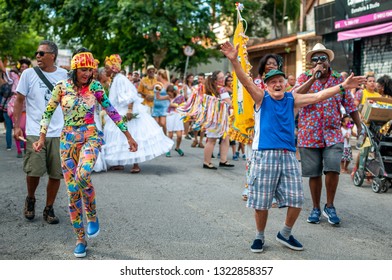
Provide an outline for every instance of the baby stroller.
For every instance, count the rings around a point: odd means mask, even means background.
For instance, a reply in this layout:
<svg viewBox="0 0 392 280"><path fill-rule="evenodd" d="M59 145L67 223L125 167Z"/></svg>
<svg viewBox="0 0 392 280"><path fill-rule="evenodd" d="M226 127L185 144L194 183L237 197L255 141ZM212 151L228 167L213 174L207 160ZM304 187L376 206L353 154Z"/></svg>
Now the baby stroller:
<svg viewBox="0 0 392 280"><path fill-rule="evenodd" d="M392 133L390 136L388 132L384 134L380 133L380 129L385 122L376 122L372 121L369 127L362 123L362 128L370 143L370 146L361 149L358 168L354 174L353 179L354 185L360 187L363 183L365 178L372 179L372 190L376 193L382 192L383 193L387 191L392 185Z"/></svg>

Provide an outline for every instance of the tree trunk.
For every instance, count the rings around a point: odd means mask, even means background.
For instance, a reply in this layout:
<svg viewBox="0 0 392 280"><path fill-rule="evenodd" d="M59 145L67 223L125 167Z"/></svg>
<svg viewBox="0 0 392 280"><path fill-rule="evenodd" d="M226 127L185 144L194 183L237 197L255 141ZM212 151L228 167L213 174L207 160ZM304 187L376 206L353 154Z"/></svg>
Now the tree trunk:
<svg viewBox="0 0 392 280"><path fill-rule="evenodd" d="M287 31L286 33L287 28L285 24L285 18L286 12L287 0L283 0L283 8L282 23L281 32L281 36L287 35Z"/></svg>
<svg viewBox="0 0 392 280"><path fill-rule="evenodd" d="M277 38L278 37L277 30L276 14L276 0L274 2L273 17L273 22L275 34L275 38Z"/></svg>

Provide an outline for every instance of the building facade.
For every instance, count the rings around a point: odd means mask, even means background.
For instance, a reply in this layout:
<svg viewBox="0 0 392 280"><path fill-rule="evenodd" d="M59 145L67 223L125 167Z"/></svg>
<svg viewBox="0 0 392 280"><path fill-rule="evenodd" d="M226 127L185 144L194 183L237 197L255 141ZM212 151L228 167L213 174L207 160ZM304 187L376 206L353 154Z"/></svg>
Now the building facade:
<svg viewBox="0 0 392 280"><path fill-rule="evenodd" d="M374 71L378 77L384 74L392 75L392 0L337 0L326 4L315 7L315 20L316 34L322 36L324 44L335 52L334 68L339 71L352 71L357 74L364 74L369 71Z"/></svg>

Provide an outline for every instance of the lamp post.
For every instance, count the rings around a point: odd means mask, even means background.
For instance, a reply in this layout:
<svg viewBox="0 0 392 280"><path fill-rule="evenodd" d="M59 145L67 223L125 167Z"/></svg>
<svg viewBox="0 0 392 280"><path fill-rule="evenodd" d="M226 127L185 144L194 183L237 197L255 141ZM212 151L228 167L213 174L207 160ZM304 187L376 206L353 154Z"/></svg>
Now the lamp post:
<svg viewBox="0 0 392 280"><path fill-rule="evenodd" d="M184 74L184 79L185 79L187 71L189 60L190 57L194 55L195 51L195 49L193 49L193 48L189 46L185 46L184 49L184 53L187 57L186 62Z"/></svg>

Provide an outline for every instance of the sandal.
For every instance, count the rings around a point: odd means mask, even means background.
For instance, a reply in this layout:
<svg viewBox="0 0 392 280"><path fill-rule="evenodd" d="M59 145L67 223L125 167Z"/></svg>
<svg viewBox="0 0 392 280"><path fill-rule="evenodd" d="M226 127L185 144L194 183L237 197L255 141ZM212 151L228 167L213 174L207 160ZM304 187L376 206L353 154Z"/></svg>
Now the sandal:
<svg viewBox="0 0 392 280"><path fill-rule="evenodd" d="M131 169L130 172L130 173L134 174L142 172L140 171L142 170L138 167L135 167Z"/></svg>
<svg viewBox="0 0 392 280"><path fill-rule="evenodd" d="M120 165L116 165L118 166L113 166L108 169L112 171L115 170L124 170L124 166Z"/></svg>
<svg viewBox="0 0 392 280"><path fill-rule="evenodd" d="M184 156L184 152L180 149L175 149L176 153L177 151L180 156Z"/></svg>
<svg viewBox="0 0 392 280"><path fill-rule="evenodd" d="M203 163L203 168L214 170L215 170L218 168L213 165L211 164L213 163L209 163L207 164Z"/></svg>
<svg viewBox="0 0 392 280"><path fill-rule="evenodd" d="M228 163L228 161L224 162L225 163L220 162L219 165L221 167L234 167L235 165Z"/></svg>

